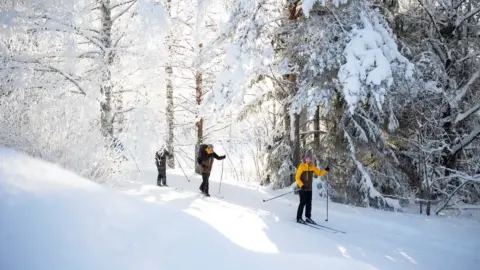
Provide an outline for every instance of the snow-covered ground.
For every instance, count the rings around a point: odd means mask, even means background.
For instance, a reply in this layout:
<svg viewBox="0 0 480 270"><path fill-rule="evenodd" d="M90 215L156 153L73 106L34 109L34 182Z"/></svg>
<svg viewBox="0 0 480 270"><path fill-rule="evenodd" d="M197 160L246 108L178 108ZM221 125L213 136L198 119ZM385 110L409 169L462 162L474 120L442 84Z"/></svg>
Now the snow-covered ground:
<svg viewBox="0 0 480 270"><path fill-rule="evenodd" d="M268 190L253 184L244 184L223 180L220 193L225 199L203 197L198 191L201 178L189 173L189 183L180 170L169 171L168 185L179 189L155 187L156 171L143 172L144 183L131 182L116 191L101 187L53 165L26 157L12 151L0 148L0 269L30 270L41 269L116 269L154 270L163 269L263 269L359 269L460 269L464 270L477 269L480 264L480 225L477 221L442 217L430 217L365 209L330 203L329 221L325 222L325 201L315 197L312 216L320 223L346 232L345 234L311 228L293 223L298 199L293 193L266 203L262 200L285 192ZM219 184L212 179L210 186L211 194L218 194Z"/></svg>

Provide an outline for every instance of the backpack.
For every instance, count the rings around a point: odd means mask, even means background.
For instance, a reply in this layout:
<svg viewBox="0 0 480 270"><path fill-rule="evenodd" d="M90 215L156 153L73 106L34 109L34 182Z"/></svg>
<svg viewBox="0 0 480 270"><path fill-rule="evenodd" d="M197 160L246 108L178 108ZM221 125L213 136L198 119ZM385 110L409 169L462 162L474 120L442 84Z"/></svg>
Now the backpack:
<svg viewBox="0 0 480 270"><path fill-rule="evenodd" d="M198 157L202 160L204 160L206 156L206 149L208 145L206 144L201 144L199 145L198 146ZM195 159L195 172L200 175L201 175L202 168L201 167L197 162Z"/></svg>
<svg viewBox="0 0 480 270"><path fill-rule="evenodd" d="M199 150L198 154L198 158L199 156L201 160L205 160L204 159L206 155L206 148L209 146L206 144L200 144L198 150L199 148L198 152Z"/></svg>

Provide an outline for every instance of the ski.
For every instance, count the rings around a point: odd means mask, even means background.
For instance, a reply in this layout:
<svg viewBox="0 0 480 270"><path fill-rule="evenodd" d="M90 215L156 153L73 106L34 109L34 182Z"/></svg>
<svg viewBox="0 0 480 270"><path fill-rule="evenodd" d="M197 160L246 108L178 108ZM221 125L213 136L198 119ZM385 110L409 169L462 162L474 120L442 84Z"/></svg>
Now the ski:
<svg viewBox="0 0 480 270"><path fill-rule="evenodd" d="M224 197L210 194L210 196L206 196L204 193L200 192L200 195L203 195L203 197L211 197L220 199L224 199Z"/></svg>
<svg viewBox="0 0 480 270"><path fill-rule="evenodd" d="M318 224L309 224L307 225L315 226L315 227L327 229L332 231L345 234L346 232L339 230L326 226Z"/></svg>
<svg viewBox="0 0 480 270"><path fill-rule="evenodd" d="M333 233L341 233L345 234L347 232L342 231L329 227L322 225L315 223L317 224L305 223L307 224L299 223L295 220L292 220L292 222L293 222L315 228L321 230L327 231L328 230Z"/></svg>
<svg viewBox="0 0 480 270"><path fill-rule="evenodd" d="M177 187L163 186L156 186L159 187L160 189L173 190L171 191L176 190L179 188Z"/></svg>
<svg viewBox="0 0 480 270"><path fill-rule="evenodd" d="M295 220L291 220L291 221L300 225L305 225L309 227L324 231L327 231L324 228L318 227L311 224L305 223L306 224L302 223L299 223ZM337 233L332 231L331 231L333 233Z"/></svg>

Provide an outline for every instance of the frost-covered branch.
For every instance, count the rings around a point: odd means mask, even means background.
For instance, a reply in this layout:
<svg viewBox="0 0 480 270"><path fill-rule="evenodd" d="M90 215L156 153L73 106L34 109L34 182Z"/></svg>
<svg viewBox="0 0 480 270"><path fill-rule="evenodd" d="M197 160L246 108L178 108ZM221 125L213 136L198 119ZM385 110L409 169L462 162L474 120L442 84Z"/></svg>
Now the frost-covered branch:
<svg viewBox="0 0 480 270"><path fill-rule="evenodd" d="M458 0L458 3L452 7L454 8L452 9L457 9L461 7L467 0Z"/></svg>
<svg viewBox="0 0 480 270"><path fill-rule="evenodd" d="M137 1L138 0L128 0L126 1L117 3L117 4L111 6L110 9L111 10L112 10L118 7L128 4L130 4Z"/></svg>
<svg viewBox="0 0 480 270"><path fill-rule="evenodd" d="M133 7L133 4L134 6L136 2L137 4L137 0L133 1L131 1L130 5L123 10L118 12L117 14L112 17L111 21L114 22L119 18L122 16Z"/></svg>
<svg viewBox="0 0 480 270"><path fill-rule="evenodd" d="M471 183L480 184L480 174L479 174L472 176L466 174L458 171L454 171L454 174L451 175L447 178L452 179L459 179L461 182L448 196L444 201L438 208L436 212L437 215L445 208L453 197L468 184Z"/></svg>
<svg viewBox="0 0 480 270"><path fill-rule="evenodd" d="M101 39L100 36L91 35L84 32L84 31L88 31L93 32L97 34L99 34L99 30L87 29L83 29L70 23L68 23L64 21L59 20L47 15L42 15L44 16L37 17L31 16L28 18L33 19L39 18L52 21L52 22L57 23L70 29L70 32L65 29L54 27L46 27L42 28L42 30L46 30L63 32L68 33L74 33L78 35L83 37L88 40L94 45L96 46L104 52L104 48L101 43Z"/></svg>
<svg viewBox="0 0 480 270"><path fill-rule="evenodd" d="M61 70L49 65L44 65L47 67L52 70L56 71L57 72L67 79L69 81L75 85L79 91L80 92L71 92L74 93L81 94L85 96L87 95L86 93L80 85L71 75L66 73Z"/></svg>
<svg viewBox="0 0 480 270"><path fill-rule="evenodd" d="M480 76L480 69L473 74L465 85L464 85L459 89L458 90L456 95L453 100L456 103L460 102L468 91L470 87Z"/></svg>
<svg viewBox="0 0 480 270"><path fill-rule="evenodd" d="M474 114L478 111L480 110L480 102L479 102L473 106L465 112L463 113L459 113L456 117L454 121L455 124L457 124L461 122L470 116Z"/></svg>
<svg viewBox="0 0 480 270"><path fill-rule="evenodd" d="M328 134L328 132L320 130L310 130L312 131L300 132L300 135L307 136L315 134Z"/></svg>
<svg viewBox="0 0 480 270"><path fill-rule="evenodd" d="M428 16L432 22L434 26L436 31L440 38L442 37L440 29L438 26L436 21L434 17L428 8L427 8L423 2L423 0L417 0L419 4L423 7Z"/></svg>
<svg viewBox="0 0 480 270"><path fill-rule="evenodd" d="M457 144L451 148L450 153L453 154L457 153L459 151L463 148L465 147L478 137L480 136L480 126L478 126L473 130L464 138Z"/></svg>
<svg viewBox="0 0 480 270"><path fill-rule="evenodd" d="M13 58L12 60L17 62L29 64L28 63L38 64L46 68L51 71L53 71L61 75L66 79L76 86L79 92L71 92L74 93L81 94L85 96L87 95L85 90L82 87L72 75L65 72L60 69L57 68L45 63L42 63L39 59L35 59L28 57L24 58Z"/></svg>
<svg viewBox="0 0 480 270"><path fill-rule="evenodd" d="M464 57L458 60L458 62L462 62L467 60L475 58L480 56L480 51L476 51L478 52L475 52Z"/></svg>
<svg viewBox="0 0 480 270"><path fill-rule="evenodd" d="M456 28L460 27L463 22L469 19L474 16L478 13L480 12L480 8L478 8L471 10L471 11L463 16L457 18L456 23L455 21L455 26Z"/></svg>

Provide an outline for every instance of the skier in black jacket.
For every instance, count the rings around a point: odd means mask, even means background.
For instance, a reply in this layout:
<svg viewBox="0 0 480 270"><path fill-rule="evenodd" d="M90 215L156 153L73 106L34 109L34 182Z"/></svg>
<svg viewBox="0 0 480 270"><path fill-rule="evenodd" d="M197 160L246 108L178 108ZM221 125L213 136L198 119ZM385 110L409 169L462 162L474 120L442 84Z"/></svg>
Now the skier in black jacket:
<svg viewBox="0 0 480 270"><path fill-rule="evenodd" d="M160 186L167 186L166 181L166 160L167 156L170 157L172 156L165 148L163 145L156 153L155 155L155 159L158 172L157 181L157 185Z"/></svg>

